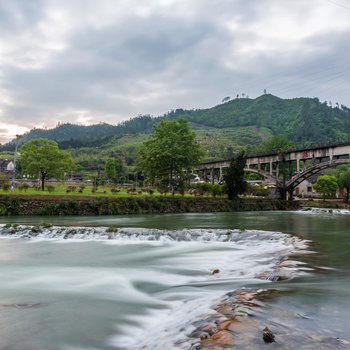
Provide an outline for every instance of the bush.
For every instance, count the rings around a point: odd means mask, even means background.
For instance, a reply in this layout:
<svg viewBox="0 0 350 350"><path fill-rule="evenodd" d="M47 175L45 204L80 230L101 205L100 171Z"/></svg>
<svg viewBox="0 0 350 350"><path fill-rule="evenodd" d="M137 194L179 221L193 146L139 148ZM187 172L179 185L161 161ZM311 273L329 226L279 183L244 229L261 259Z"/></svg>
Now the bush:
<svg viewBox="0 0 350 350"><path fill-rule="evenodd" d="M120 192L120 189L119 189L115 187L111 188L111 193L116 193Z"/></svg>
<svg viewBox="0 0 350 350"><path fill-rule="evenodd" d="M46 188L46 190L50 193L54 192L55 190L55 186L51 185L47 185Z"/></svg>
<svg viewBox="0 0 350 350"><path fill-rule="evenodd" d="M212 185L211 186L211 193L213 197L214 197L218 196L222 194L222 186L218 184L214 184Z"/></svg>
<svg viewBox="0 0 350 350"><path fill-rule="evenodd" d="M269 192L268 188L262 185L255 185L251 187L251 191L252 195L257 196L268 196Z"/></svg>
<svg viewBox="0 0 350 350"><path fill-rule="evenodd" d="M119 228L115 226L109 226L106 230L106 232L111 233L113 232L114 233L118 232Z"/></svg>
<svg viewBox="0 0 350 350"><path fill-rule="evenodd" d="M77 188L76 186L68 186L66 191L67 193L71 192L75 192Z"/></svg>
<svg viewBox="0 0 350 350"><path fill-rule="evenodd" d="M209 192L211 192L211 186L213 186L209 183L203 182L205 183L200 183L196 184L195 189L196 187L197 192L202 196Z"/></svg>
<svg viewBox="0 0 350 350"><path fill-rule="evenodd" d="M53 225L50 223L43 221L45 222L41 222L40 225L40 227L45 228L51 228Z"/></svg>
<svg viewBox="0 0 350 350"><path fill-rule="evenodd" d="M23 183L18 186L18 190L20 191L24 190L26 193L29 187L30 187L29 184L25 183Z"/></svg>
<svg viewBox="0 0 350 350"><path fill-rule="evenodd" d="M8 182L4 182L3 184L2 182L1 188L2 186L2 190L6 192L10 190L11 187L10 182L6 183Z"/></svg>
<svg viewBox="0 0 350 350"><path fill-rule="evenodd" d="M33 233L41 233L42 231L41 227L38 225L36 225L32 227L31 230Z"/></svg>

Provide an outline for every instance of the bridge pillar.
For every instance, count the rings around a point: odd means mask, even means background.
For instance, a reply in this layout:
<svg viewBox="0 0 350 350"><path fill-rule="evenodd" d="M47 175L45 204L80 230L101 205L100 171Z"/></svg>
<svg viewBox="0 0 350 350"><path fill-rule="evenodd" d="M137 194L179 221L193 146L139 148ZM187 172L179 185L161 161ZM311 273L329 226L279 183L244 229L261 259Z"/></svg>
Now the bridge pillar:
<svg viewBox="0 0 350 350"><path fill-rule="evenodd" d="M211 183L214 184L214 168L211 168Z"/></svg>
<svg viewBox="0 0 350 350"><path fill-rule="evenodd" d="M296 160L297 164L296 162L297 166L297 172L299 175L300 171L300 159L298 159Z"/></svg>
<svg viewBox="0 0 350 350"><path fill-rule="evenodd" d="M220 182L223 178L223 174L222 167L220 167L219 170L219 174Z"/></svg>
<svg viewBox="0 0 350 350"><path fill-rule="evenodd" d="M273 164L272 159L269 164L269 169L270 175L273 175Z"/></svg>

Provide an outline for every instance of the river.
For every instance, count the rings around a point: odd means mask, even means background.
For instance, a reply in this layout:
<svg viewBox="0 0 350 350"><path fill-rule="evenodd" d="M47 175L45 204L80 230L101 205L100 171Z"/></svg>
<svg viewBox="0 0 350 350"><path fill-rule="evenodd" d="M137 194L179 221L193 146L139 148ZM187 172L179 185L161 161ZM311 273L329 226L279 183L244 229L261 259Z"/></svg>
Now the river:
<svg viewBox="0 0 350 350"><path fill-rule="evenodd" d="M205 320L218 323L224 316L214 310L235 298L238 290L255 295L256 303L239 304L241 315L246 316L238 327L231 329L234 345L222 347L228 349L265 349L267 345L262 341L262 330L267 325L276 336L276 342L270 345L276 349L350 349L350 305L349 301L350 281L350 214L311 212L255 212L233 213L118 216L112 217L0 217L0 224L15 223L23 225L14 229L0 228L0 350L89 350L134 349L155 350L211 348L210 340L199 341L198 331ZM34 234L30 227L45 220L56 226ZM120 228L118 233L106 233L104 228L112 225Z"/></svg>

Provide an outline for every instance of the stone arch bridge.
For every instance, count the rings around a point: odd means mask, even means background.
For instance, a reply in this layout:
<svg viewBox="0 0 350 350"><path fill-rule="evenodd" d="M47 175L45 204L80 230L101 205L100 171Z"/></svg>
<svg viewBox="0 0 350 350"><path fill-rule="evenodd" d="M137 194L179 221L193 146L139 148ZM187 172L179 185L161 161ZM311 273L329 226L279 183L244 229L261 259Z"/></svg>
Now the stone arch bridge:
<svg viewBox="0 0 350 350"><path fill-rule="evenodd" d="M255 156L250 156L246 157L246 166L245 171L254 172L258 173L264 177L266 182L277 187L283 198L292 198L293 191L300 183L314 175L323 171L341 164L350 164L350 142L338 144L327 146L313 147L297 150L292 150L283 154L278 154L274 153ZM230 160L222 160L218 161L205 162L196 168L202 178L214 181L215 179L219 180L223 178L224 169L229 167Z"/></svg>

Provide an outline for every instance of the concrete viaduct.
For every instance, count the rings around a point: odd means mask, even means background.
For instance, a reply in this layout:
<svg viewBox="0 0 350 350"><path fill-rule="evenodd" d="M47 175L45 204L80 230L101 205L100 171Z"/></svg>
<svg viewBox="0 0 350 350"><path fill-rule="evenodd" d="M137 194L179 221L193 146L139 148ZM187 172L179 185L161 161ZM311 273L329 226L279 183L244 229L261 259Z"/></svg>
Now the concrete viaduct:
<svg viewBox="0 0 350 350"><path fill-rule="evenodd" d="M276 185L283 198L292 198L293 191L300 183L314 175L319 173L326 169L334 167L341 164L350 164L350 142L327 146L313 147L297 150L293 150L280 154L268 154L246 157L246 166L245 171L250 172L255 172L264 177L267 183ZM223 178L224 169L229 167L230 160L223 160L219 161L213 161L204 163L197 167L197 170L204 179L209 177L212 181Z"/></svg>

